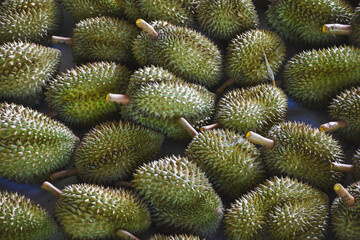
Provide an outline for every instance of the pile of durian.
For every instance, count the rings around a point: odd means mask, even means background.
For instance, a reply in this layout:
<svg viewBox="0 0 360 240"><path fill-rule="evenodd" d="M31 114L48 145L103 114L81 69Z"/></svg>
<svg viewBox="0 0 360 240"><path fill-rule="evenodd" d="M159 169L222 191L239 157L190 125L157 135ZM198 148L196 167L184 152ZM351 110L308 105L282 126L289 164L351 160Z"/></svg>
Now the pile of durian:
<svg viewBox="0 0 360 240"><path fill-rule="evenodd" d="M93 239L168 240L339 239L360 240L360 0L43 0L0 0L0 240Z"/></svg>

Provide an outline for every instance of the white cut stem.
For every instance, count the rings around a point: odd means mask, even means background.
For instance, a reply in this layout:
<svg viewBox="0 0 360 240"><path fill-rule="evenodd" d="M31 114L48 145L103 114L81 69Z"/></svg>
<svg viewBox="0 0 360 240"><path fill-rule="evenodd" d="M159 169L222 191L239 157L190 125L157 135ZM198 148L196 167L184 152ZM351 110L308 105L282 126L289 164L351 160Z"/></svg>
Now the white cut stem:
<svg viewBox="0 0 360 240"><path fill-rule="evenodd" d="M255 144L257 144L265 147L269 149L272 149L275 145L275 141L271 139L261 136L261 135L251 131L250 131L246 134L246 138L251 142Z"/></svg>
<svg viewBox="0 0 360 240"><path fill-rule="evenodd" d="M141 240L130 233L124 230L121 229L117 231L116 234L117 236L127 240Z"/></svg>
<svg viewBox="0 0 360 240"><path fill-rule="evenodd" d="M63 192L47 181L46 181L42 184L41 188L46 191L49 192L55 196L55 197L60 198L60 197Z"/></svg>
<svg viewBox="0 0 360 240"><path fill-rule="evenodd" d="M73 43L73 39L68 37L52 36L52 43L55 44L61 44L72 45Z"/></svg>
<svg viewBox="0 0 360 240"><path fill-rule="evenodd" d="M125 105L129 104L130 100L130 99L127 95L121 94L115 94L109 93L106 98L106 102L111 102L109 103L114 102L119 104L123 104Z"/></svg>
<svg viewBox="0 0 360 240"><path fill-rule="evenodd" d="M353 31L353 27L351 25L339 24L326 24L324 25L323 26L323 33L337 35L344 35L348 36L352 35Z"/></svg>
<svg viewBox="0 0 360 240"><path fill-rule="evenodd" d="M319 128L320 131L329 132L333 132L338 130L347 126L346 122L344 120L341 120L337 121L333 121L326 123L322 124Z"/></svg>
<svg viewBox="0 0 360 240"><path fill-rule="evenodd" d="M355 172L356 170L356 169L355 165L351 164L336 163L335 162L331 163L330 168L330 169L338 172Z"/></svg>
<svg viewBox="0 0 360 240"><path fill-rule="evenodd" d="M215 123L213 124L201 127L200 130L201 132L214 129L217 128L221 127L220 126L220 125L219 123Z"/></svg>
<svg viewBox="0 0 360 240"><path fill-rule="evenodd" d="M355 203L355 198L351 195L350 194L342 185L337 183L337 184L334 185L334 189L336 193L344 202L347 206L353 206Z"/></svg>
<svg viewBox="0 0 360 240"><path fill-rule="evenodd" d="M154 28L148 23L144 20L143 19L139 19L136 21L136 25L143 30L143 31L147 33L150 38L155 39L159 36L158 32L156 32Z"/></svg>
<svg viewBox="0 0 360 240"><path fill-rule="evenodd" d="M182 127L189 133L192 138L193 138L198 135L198 133L188 121L184 118L179 118L179 122Z"/></svg>

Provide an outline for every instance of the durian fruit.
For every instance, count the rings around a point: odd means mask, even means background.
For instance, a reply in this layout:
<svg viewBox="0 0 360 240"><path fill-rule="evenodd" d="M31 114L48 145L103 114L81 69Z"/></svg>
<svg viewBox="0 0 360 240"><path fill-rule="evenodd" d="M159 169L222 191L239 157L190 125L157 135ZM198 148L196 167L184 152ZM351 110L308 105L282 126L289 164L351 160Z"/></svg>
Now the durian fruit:
<svg viewBox="0 0 360 240"><path fill-rule="evenodd" d="M343 174L329 169L332 163L344 163L344 153L339 142L335 140L330 136L304 123L296 122L284 122L273 126L269 131L266 138L253 132L247 133L246 137L251 142L262 145L262 154L263 160L268 170L275 175L284 175L296 178L300 180L308 183L323 190L327 190L337 182L342 180Z"/></svg>
<svg viewBox="0 0 360 240"><path fill-rule="evenodd" d="M9 42L0 46L0 97L7 99L25 99L31 97L38 97L41 93L48 80L52 78L57 72L60 66L61 58L61 53L59 50L31 43L17 41L15 42Z"/></svg>
<svg viewBox="0 0 360 240"><path fill-rule="evenodd" d="M0 44L18 40L41 43L48 39L50 36L59 31L62 18L62 12L57 0L5 0L0 6Z"/></svg>
<svg viewBox="0 0 360 240"><path fill-rule="evenodd" d="M342 39L333 35L327 35L322 33L322 25L329 23L339 23L346 24L350 23L353 11L353 9L351 5L345 1L331 0L280 0L278 1L273 1L266 12L266 17L268 25L277 32L284 38L293 42L315 45L326 45L341 41Z"/></svg>
<svg viewBox="0 0 360 240"><path fill-rule="evenodd" d="M74 158L75 167L77 171L70 169L52 174L52 180L71 175L71 173L78 174L83 181L98 184L110 184L116 181L127 179L132 175L136 168L146 162L156 159L160 151L164 138L162 134L154 131L131 123L119 121L120 122L109 122L103 123L93 128L85 135L75 153Z"/></svg>
<svg viewBox="0 0 360 240"><path fill-rule="evenodd" d="M215 232L221 221L223 213L223 206L219 197L215 192L205 175L196 164L183 157L172 155L143 165L136 170L132 181L134 189L139 193L150 206L152 216L152 220L156 226L168 229L173 229L173 232L185 232L198 235L209 235Z"/></svg>
<svg viewBox="0 0 360 240"><path fill-rule="evenodd" d="M276 177L267 181L234 202L228 210L224 217L225 227L225 233L228 240L245 240L262 239L266 236L270 236L271 239L281 240L286 239L325 239L326 228L328 221L328 207L329 201L326 194L306 184L287 177L281 178Z"/></svg>
<svg viewBox="0 0 360 240"><path fill-rule="evenodd" d="M286 47L283 41L275 32L258 29L250 30L238 35L232 39L226 51L225 62L225 70L228 76L234 80L236 85L245 86L251 86L272 81L268 68L271 68L273 74L276 74L285 61L286 53Z"/></svg>
<svg viewBox="0 0 360 240"><path fill-rule="evenodd" d="M336 96L331 102L328 108L330 117L333 121L323 124L319 128L321 131L330 132L336 131L340 138L346 141L356 145L360 145L360 87L352 87L351 89L347 89Z"/></svg>
<svg viewBox="0 0 360 240"><path fill-rule="evenodd" d="M360 239L360 206L359 202L360 196L360 182L354 182L345 189L341 184L335 184L334 189L338 196L333 202L331 208L331 224L336 237L340 240L353 240Z"/></svg>
<svg viewBox="0 0 360 240"><path fill-rule="evenodd" d="M138 0L117 0L120 1L122 5L123 3L124 8L123 10L127 20L130 22L134 23L138 19L142 17L143 17L143 12L142 14L141 10L138 5Z"/></svg>
<svg viewBox="0 0 360 240"><path fill-rule="evenodd" d="M118 92L125 91L129 79L131 75L131 71L126 67L122 65L118 65L113 62L96 62L78 66L58 76L50 81L46 89L45 95L45 99L49 106L58 113L59 118L72 125L95 125L107 119L119 111L119 106L107 104L102 97L110 91Z"/></svg>
<svg viewBox="0 0 360 240"><path fill-rule="evenodd" d="M343 90L359 83L360 77L360 73L359 69L360 65L360 49L349 46L335 46L328 48L301 52L292 57L286 64L284 70L285 90L291 98L298 102L302 103L308 107L315 108L327 107L332 99Z"/></svg>
<svg viewBox="0 0 360 240"><path fill-rule="evenodd" d="M210 36L221 40L228 41L236 36L236 35L251 29L258 27L259 23L258 16L253 3L251 0L201 0L196 10L196 17L197 21L200 26L201 31Z"/></svg>
<svg viewBox="0 0 360 240"><path fill-rule="evenodd" d="M197 129L208 122L214 113L215 95L202 86L186 82L177 77L168 71L160 67L151 66L138 69L131 77L126 95L118 94L108 94L107 101L121 103L127 105L122 110L122 115L126 120L135 122L164 133L170 138L181 140L187 139L190 137L181 126L178 120L180 117L184 117Z"/></svg>
<svg viewBox="0 0 360 240"><path fill-rule="evenodd" d="M122 233L122 235L127 233L138 234L148 230L151 222L149 210L142 200L132 192L124 189L117 189L89 184L74 184L66 186L62 191L58 189L48 182L44 182L41 188L55 195L58 199L55 206L55 215L66 235L72 239L108 239L113 238L117 235ZM129 240L134 238L125 238Z"/></svg>
<svg viewBox="0 0 360 240"><path fill-rule="evenodd" d="M30 199L17 193L8 192L4 190L0 190L0 239L7 240L46 240L56 231L56 225L48 212Z"/></svg>
<svg viewBox="0 0 360 240"><path fill-rule="evenodd" d="M222 56L217 46L207 38L200 33L192 29L173 25L164 21L154 21L149 24L139 18L136 24L145 30L138 35L133 44L133 54L140 65L148 65L152 64L160 66L168 70L187 81L203 85L208 88L215 86L221 79L222 75Z"/></svg>
<svg viewBox="0 0 360 240"><path fill-rule="evenodd" d="M182 234L180 235L175 235L167 236L159 234L157 234L153 236L148 240L200 240L200 238L198 236Z"/></svg>
<svg viewBox="0 0 360 240"><path fill-rule="evenodd" d="M0 140L0 176L16 182L29 183L33 183L43 181L52 173L68 165L79 140L65 125L52 119L37 111L14 104L4 102L0 104L0 127L1 131Z"/></svg>

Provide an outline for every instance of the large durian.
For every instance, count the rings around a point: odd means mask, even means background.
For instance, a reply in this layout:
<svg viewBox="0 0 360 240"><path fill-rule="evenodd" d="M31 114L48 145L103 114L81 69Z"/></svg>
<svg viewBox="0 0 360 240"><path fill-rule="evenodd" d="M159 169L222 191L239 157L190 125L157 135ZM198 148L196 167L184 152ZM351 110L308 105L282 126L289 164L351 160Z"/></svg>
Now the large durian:
<svg viewBox="0 0 360 240"><path fill-rule="evenodd" d="M200 238L198 236L182 234L180 235L174 235L168 236L157 234L153 236L148 240L200 240Z"/></svg>
<svg viewBox="0 0 360 240"><path fill-rule="evenodd" d="M50 174L68 165L78 142L78 138L63 124L52 119L37 111L21 106L23 105L9 104L5 102L0 104L0 127L1 131L0 138L0 176L7 178L11 181L29 183L33 183L43 181L48 178Z"/></svg>
<svg viewBox="0 0 360 240"><path fill-rule="evenodd" d="M13 193L2 190L0 190L0 239L5 240L46 240L56 231L56 225L48 212L30 199L17 193Z"/></svg>

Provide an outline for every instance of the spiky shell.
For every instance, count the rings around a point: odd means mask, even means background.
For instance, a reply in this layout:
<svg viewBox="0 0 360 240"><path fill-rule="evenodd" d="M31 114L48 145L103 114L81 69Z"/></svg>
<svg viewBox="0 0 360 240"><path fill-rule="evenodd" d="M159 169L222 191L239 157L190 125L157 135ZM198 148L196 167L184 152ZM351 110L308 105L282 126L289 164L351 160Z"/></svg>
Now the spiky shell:
<svg viewBox="0 0 360 240"><path fill-rule="evenodd" d="M360 149L357 149L353 156L352 160L354 165L355 165L356 170L353 174L353 177L355 181L360 181Z"/></svg>
<svg viewBox="0 0 360 240"><path fill-rule="evenodd" d="M11 193L0 189L0 239L13 240L46 240L53 234L56 228L56 224L55 223L47 211L30 199L17 193Z"/></svg>
<svg viewBox="0 0 360 240"><path fill-rule="evenodd" d="M78 138L71 132L71 130L61 123L54 120L35 110L23 107L22 105L4 103L0 103L0 127L1 131L0 140L0 158L2 159L0 165L0 176L7 178L11 181L29 183L33 183L43 181L48 178L50 174L68 165L78 142Z"/></svg>
<svg viewBox="0 0 360 240"><path fill-rule="evenodd" d="M102 184L108 184L118 180L124 179L131 176L135 169L144 163L155 159L160 151L164 137L162 134L146 128L129 123L128 122L109 122L101 124L95 127L88 132L83 139L80 145L75 152L74 161L80 178L87 182Z"/></svg>
<svg viewBox="0 0 360 240"><path fill-rule="evenodd" d="M191 235L184 235L186 234L177 235L167 236L163 235L157 234L153 236L148 240L199 240L201 239L197 236Z"/></svg>
<svg viewBox="0 0 360 240"><path fill-rule="evenodd" d="M21 40L16 42L12 42L6 43L0 46L0 97L11 99L22 99L33 96L35 97L41 93L43 88L50 78L52 78L57 72L59 68L61 60L61 53L59 50L31 43L22 42Z"/></svg>
<svg viewBox="0 0 360 240"><path fill-rule="evenodd" d="M282 121L285 117L287 109L287 98L284 92L278 87L267 84L263 84L257 86L240 89L234 89L226 93L220 100L216 108L215 119L222 127L231 129L245 134L249 131L254 131L260 133L266 133L273 125Z"/></svg>
<svg viewBox="0 0 360 240"><path fill-rule="evenodd" d="M202 31L203 32L215 38L227 41L233 38L237 35L250 29L255 28L259 25L259 21L258 16L253 3L251 0L204 0L200 2L198 7L196 10L196 15L198 23Z"/></svg>
<svg viewBox="0 0 360 240"><path fill-rule="evenodd" d="M359 66L360 60L360 49L349 46L334 47L316 50L306 51L297 54L288 61L284 69L285 90L295 101L300 102L309 107L315 108L326 107L335 96L343 90L353 85L359 84L360 74Z"/></svg>
<svg viewBox="0 0 360 240"><path fill-rule="evenodd" d="M226 237L230 240L243 240L262 239L266 235L271 236L271 239L324 239L328 217L328 198L326 194L308 185L286 177L282 178L275 177L267 181L234 202L224 217Z"/></svg>
<svg viewBox="0 0 360 240"><path fill-rule="evenodd" d="M172 229L176 231L186 231L194 234L205 235L213 233L219 225L222 217L223 207L220 198L215 192L205 175L196 164L191 162L186 158L178 156L169 156L149 163L142 166L136 170L132 182L135 189L149 204L152 212L152 218L154 223L159 226Z"/></svg>
<svg viewBox="0 0 360 240"><path fill-rule="evenodd" d="M133 54L140 65L148 65L152 64L160 66L168 70L187 81L203 85L209 88L215 86L220 80L222 76L222 56L217 46L207 38L198 32L189 28L176 26L164 21L154 21L150 23L159 34L156 40L151 39L145 32L140 33L134 41L133 50Z"/></svg>
<svg viewBox="0 0 360 240"><path fill-rule="evenodd" d="M130 24L123 20L107 17L97 17L95 18L88 18L77 23L73 31L73 43L72 47L73 53L73 57L76 62L101 61L113 61L124 64L129 64L135 61L131 52L133 42L140 31L134 24Z"/></svg>
<svg viewBox="0 0 360 240"><path fill-rule="evenodd" d="M56 0L5 0L0 7L0 44L16 40L35 42L39 43L49 38L54 33L58 32L61 24L62 16L61 8Z"/></svg>
<svg viewBox="0 0 360 240"><path fill-rule="evenodd" d="M344 163L344 153L341 146L338 141L334 140L332 136L320 131L316 128L312 128L311 126L304 123L296 122L283 122L272 127L266 136L275 141L275 145L273 149L262 148L263 159L268 169L275 174L281 175L285 175L297 178L323 190L328 190L337 182L341 182L343 174L329 169L332 162L337 163Z"/></svg>
<svg viewBox="0 0 360 240"><path fill-rule="evenodd" d="M360 196L360 183L359 181L349 185L346 189L348 190L349 194L353 196L357 200L354 206L347 206L340 197L335 198L332 204L331 209L331 224L338 240L355 240L360 238L360 206L359 202Z"/></svg>
<svg viewBox="0 0 360 240"><path fill-rule="evenodd" d="M233 199L246 192L265 180L266 175L264 167L260 159L260 153L254 145L240 135L230 130L217 129L199 133L188 146L185 153L189 160L196 162L200 168L204 171L216 190Z"/></svg>
<svg viewBox="0 0 360 240"><path fill-rule="evenodd" d="M55 208L55 215L57 219L67 235L75 239L103 239L114 238L116 231L120 229L136 234L148 230L151 221L149 210L142 200L133 193L127 190L107 188L100 186L89 184L73 184L65 187L62 191L60 198L57 202Z"/></svg>
<svg viewBox="0 0 360 240"><path fill-rule="evenodd" d="M266 12L266 19L269 26L277 32L284 38L293 42L297 42L315 45L323 45L330 44L342 40L339 36L323 34L322 27L324 24L335 23L349 24L351 20L353 9L346 1L328 0L305 0L301 1L297 0L280 0L271 4Z"/></svg>
<svg viewBox="0 0 360 240"><path fill-rule="evenodd" d="M49 106L56 111L61 119L70 124L75 125L94 125L106 119L114 114L119 110L119 106L106 103L104 99L109 92L122 92L126 89L131 72L127 67L110 62L96 62L78 66L58 76L50 81L45 94L45 99Z"/></svg>
<svg viewBox="0 0 360 240"><path fill-rule="evenodd" d="M228 76L234 79L236 84L242 86L250 86L257 85L261 83L267 83L272 80L267 67L266 60L274 74L276 74L285 61L286 53L286 49L285 44L281 38L274 32L258 29L250 30L244 33L238 35L232 40L227 48L225 59L225 70Z"/></svg>
<svg viewBox="0 0 360 240"><path fill-rule="evenodd" d="M357 4L358 6L359 7L355 8L355 11L352 18L351 25L353 26L353 30L351 35L349 37L350 42L354 45L358 47L360 47L360 8L359 4Z"/></svg>

